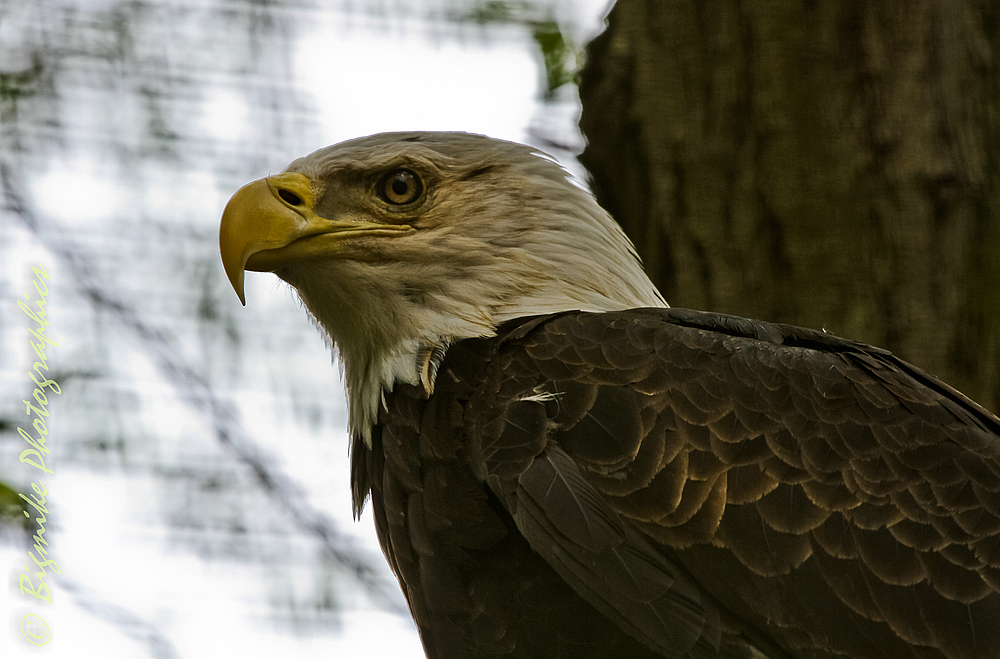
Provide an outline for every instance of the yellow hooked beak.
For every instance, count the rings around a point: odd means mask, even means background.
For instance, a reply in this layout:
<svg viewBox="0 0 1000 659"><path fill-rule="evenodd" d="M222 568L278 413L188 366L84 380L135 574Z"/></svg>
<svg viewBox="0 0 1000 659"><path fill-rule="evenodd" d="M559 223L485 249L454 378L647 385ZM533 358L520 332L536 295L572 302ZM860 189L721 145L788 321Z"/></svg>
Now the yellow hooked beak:
<svg viewBox="0 0 1000 659"><path fill-rule="evenodd" d="M303 257L329 254L347 236L362 234L388 234L412 230L409 226L353 220L330 220L314 214L315 197L310 179L301 173L285 173L249 183L236 192L225 207L220 228L220 251L225 271L241 302L245 305L244 284L244 270L272 271Z"/></svg>

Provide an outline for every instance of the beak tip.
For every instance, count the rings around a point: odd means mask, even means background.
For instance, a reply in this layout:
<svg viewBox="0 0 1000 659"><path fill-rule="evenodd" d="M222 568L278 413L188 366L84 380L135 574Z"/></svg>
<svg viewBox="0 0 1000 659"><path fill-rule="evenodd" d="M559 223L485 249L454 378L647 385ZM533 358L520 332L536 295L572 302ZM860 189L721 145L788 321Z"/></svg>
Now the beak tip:
<svg viewBox="0 0 1000 659"><path fill-rule="evenodd" d="M229 277L230 282L234 291L237 295L243 307L246 306L244 279L244 271L241 269L234 273L234 276Z"/></svg>
<svg viewBox="0 0 1000 659"><path fill-rule="evenodd" d="M225 273L234 291L237 295L242 305L246 306L244 286L244 270L242 266L238 268L234 267L235 263L235 259L227 258L228 254L223 249L222 258ZM245 258L240 260L245 262Z"/></svg>

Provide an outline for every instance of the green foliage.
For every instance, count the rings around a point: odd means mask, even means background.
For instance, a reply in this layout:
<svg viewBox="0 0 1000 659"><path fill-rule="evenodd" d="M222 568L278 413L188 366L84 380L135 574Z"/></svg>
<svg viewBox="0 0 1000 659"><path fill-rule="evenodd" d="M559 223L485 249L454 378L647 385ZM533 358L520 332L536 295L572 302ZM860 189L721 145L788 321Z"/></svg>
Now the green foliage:
<svg viewBox="0 0 1000 659"><path fill-rule="evenodd" d="M490 0L476 4L463 18L483 25L493 23L524 25L531 30L532 37L539 49L545 73L545 88L542 94L547 101L555 97L556 90L568 83L576 83L579 71L582 67L583 49L564 34L559 25L548 13L544 12L533 3L522 0Z"/></svg>
<svg viewBox="0 0 1000 659"><path fill-rule="evenodd" d="M17 116L17 107L19 100L38 94L45 68L41 58L35 55L32 60L31 67L23 70L11 71L0 70L0 123L8 123L14 121Z"/></svg>
<svg viewBox="0 0 1000 659"><path fill-rule="evenodd" d="M533 4L524 0L511 1L501 0L489 0L476 4L465 16L466 20L473 21L483 25L491 23L523 23L525 16L535 13L536 9Z"/></svg>
<svg viewBox="0 0 1000 659"><path fill-rule="evenodd" d="M0 524L7 525L17 525L27 529L30 524L29 520L24 514L26 511L26 505L23 499L18 495L18 491L10 487L4 483L0 481Z"/></svg>
<svg viewBox="0 0 1000 659"><path fill-rule="evenodd" d="M564 36L557 23L551 20L533 22L533 39L541 50L546 74L546 87L545 98L553 98L556 90L565 84L576 81L579 69L578 65L580 49Z"/></svg>

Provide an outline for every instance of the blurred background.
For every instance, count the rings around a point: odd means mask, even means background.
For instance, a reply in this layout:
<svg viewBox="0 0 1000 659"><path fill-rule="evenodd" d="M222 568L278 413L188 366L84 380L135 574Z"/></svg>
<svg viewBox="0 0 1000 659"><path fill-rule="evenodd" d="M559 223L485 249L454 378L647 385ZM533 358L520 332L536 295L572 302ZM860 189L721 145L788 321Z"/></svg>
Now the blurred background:
<svg viewBox="0 0 1000 659"><path fill-rule="evenodd" d="M576 125L580 110L574 78L582 45L601 29L606 0L507 2L452 0L344 2L203 0L121 1L0 0L0 507L0 562L8 583L0 595L0 657L20 656L191 659L225 656L422 657L420 644L394 579L379 550L370 518L351 520L344 391L327 347L288 287L269 275L247 274L247 308L241 307L220 266L217 237L219 218L229 196L245 182L280 171L294 158L344 139L387 130L464 130L538 145L579 171L575 156L584 144ZM31 427L22 402L33 394L30 320L16 304L34 291L31 268L40 265L49 273L50 373L63 392L49 401L47 475L17 461L26 445L15 429ZM48 489L46 539L62 573L49 580L54 605L37 604L17 590L36 528L18 495L40 479ZM51 628L51 642L36 649L22 639L19 621L34 612Z"/></svg>

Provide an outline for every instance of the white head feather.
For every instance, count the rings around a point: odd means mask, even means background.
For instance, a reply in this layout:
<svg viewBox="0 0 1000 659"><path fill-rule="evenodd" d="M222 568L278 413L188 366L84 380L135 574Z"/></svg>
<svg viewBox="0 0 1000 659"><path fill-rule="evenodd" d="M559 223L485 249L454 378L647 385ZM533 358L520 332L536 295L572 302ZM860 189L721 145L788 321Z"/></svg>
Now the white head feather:
<svg viewBox="0 0 1000 659"><path fill-rule="evenodd" d="M571 310L608 311L651 306L668 306L644 273L633 246L616 223L554 160L530 147L466 133L387 133L348 141L315 152L292 163L286 171L306 174L317 188L315 212L324 217L349 215L363 219L377 178L396 167L410 168L422 178L426 191L424 202L403 220L416 230L404 234L358 239L346 249L278 269L275 274L292 284L340 354L348 391L351 430L370 444L370 433L384 394L400 382L421 385L431 393L437 362L451 343L462 339L492 335L498 324L519 317Z"/></svg>

